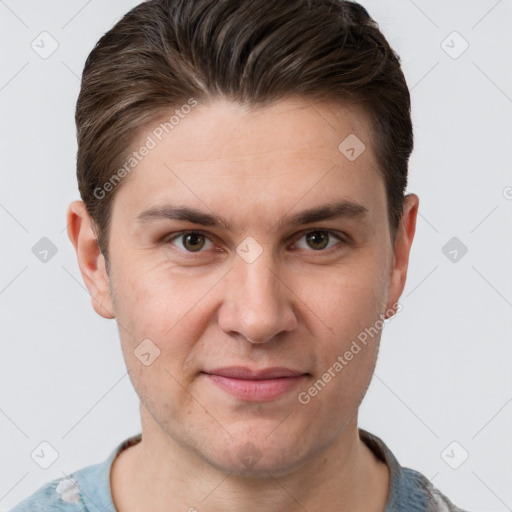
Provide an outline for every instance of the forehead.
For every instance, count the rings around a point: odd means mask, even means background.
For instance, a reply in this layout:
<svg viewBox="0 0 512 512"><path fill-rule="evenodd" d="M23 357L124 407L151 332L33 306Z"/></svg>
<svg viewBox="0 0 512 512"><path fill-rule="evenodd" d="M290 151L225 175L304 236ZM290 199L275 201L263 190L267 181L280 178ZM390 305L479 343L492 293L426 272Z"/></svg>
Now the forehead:
<svg viewBox="0 0 512 512"><path fill-rule="evenodd" d="M297 97L280 100L266 107L246 106L222 99L199 104L193 109L188 109L178 116L173 113L180 113L180 107L172 109L158 119L147 124L138 132L138 142L142 144L147 136L152 137L158 146L167 146L172 147L175 159L183 163L220 159L224 160L247 159L258 157L275 152L292 151L296 155L311 156L311 150L317 151L324 149L338 157L338 144L349 135L356 136L362 141L370 143L368 139L371 127L366 112L354 105L329 102L314 102ZM183 144L185 138L187 143Z"/></svg>
<svg viewBox="0 0 512 512"><path fill-rule="evenodd" d="M314 206L319 201L330 202L345 198L382 207L384 187L377 165L370 137L371 129L365 112L353 106L336 103L314 103L298 98L289 98L261 108L249 108L224 100L217 100L181 111L175 107L159 119L148 124L138 133L130 151L137 151L144 146L151 147L132 170L128 179L116 196L116 201L135 214L150 206L177 200L222 210L235 209L242 215L245 208L250 216L256 204L260 206L259 216L264 215L262 204L270 212L281 215L283 208L289 208L300 201L304 208Z"/></svg>

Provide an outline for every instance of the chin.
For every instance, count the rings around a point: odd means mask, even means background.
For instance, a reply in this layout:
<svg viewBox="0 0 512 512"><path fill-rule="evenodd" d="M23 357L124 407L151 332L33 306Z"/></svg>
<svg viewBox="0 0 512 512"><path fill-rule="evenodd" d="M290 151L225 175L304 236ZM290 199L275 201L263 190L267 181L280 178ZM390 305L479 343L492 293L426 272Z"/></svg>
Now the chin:
<svg viewBox="0 0 512 512"><path fill-rule="evenodd" d="M280 435L268 429L261 429L257 434L253 428L247 431L237 433L235 440L231 437L227 445L222 446L220 440L209 445L218 447L215 452L202 453L202 458L214 467L224 472L239 476L260 479L285 476L307 463L314 450L314 446L308 447L303 436L294 436L289 432L283 431Z"/></svg>
<svg viewBox="0 0 512 512"><path fill-rule="evenodd" d="M241 460L234 458L232 452L226 451L223 455L223 460L207 461L218 469L226 473L243 478L258 479L266 479L274 477L283 477L288 475L301 466L303 462L297 459L297 454L289 455L294 458L291 460L282 454L264 454L256 452L250 456L246 453Z"/></svg>

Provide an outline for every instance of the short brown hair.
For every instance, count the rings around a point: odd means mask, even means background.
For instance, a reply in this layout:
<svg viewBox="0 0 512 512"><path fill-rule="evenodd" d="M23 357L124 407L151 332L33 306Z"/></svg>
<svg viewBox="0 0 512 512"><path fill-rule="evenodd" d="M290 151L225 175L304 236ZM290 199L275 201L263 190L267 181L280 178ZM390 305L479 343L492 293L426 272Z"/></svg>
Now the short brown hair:
<svg viewBox="0 0 512 512"><path fill-rule="evenodd" d="M346 101L362 106L371 119L373 148L386 186L389 222L393 238L402 213L409 157L413 147L410 96L398 57L365 9L357 3L340 0L275 0L264 2L257 0L150 0L137 5L99 39L85 63L75 116L78 142L77 171L79 191L97 231L98 243L108 263L107 252L112 201L120 185L104 187L121 168L140 129L159 118L172 108L194 101L206 101L219 97L250 106L263 106L296 94L314 100Z"/></svg>

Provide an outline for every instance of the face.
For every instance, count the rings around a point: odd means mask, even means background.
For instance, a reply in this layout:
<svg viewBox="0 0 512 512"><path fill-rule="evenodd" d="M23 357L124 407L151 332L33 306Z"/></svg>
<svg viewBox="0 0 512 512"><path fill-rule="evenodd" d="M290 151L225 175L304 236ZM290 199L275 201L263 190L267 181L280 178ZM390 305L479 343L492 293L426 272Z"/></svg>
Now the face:
<svg viewBox="0 0 512 512"><path fill-rule="evenodd" d="M98 314L117 318L126 368L141 401L143 433L160 438L163 446L178 446L221 470L248 474L284 474L307 462L335 443L356 413L370 382L375 365L383 319L398 300L404 283L417 203L409 197L394 245L388 225L385 187L375 160L368 121L363 112L346 106L289 99L250 112L239 105L220 100L197 106L139 162L114 196L109 244L110 273L108 282L98 255L89 243L91 253L78 258ZM352 133L366 146L360 156L338 150L341 142ZM70 227L71 240L90 237L89 221L82 212L82 229ZM133 148L141 148L158 123L141 133Z"/></svg>

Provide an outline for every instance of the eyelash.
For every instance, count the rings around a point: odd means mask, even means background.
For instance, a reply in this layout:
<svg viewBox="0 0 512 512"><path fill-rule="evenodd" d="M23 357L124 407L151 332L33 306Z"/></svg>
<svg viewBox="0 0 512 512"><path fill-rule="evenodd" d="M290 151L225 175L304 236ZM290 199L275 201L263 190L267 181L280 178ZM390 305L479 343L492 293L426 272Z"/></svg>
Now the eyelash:
<svg viewBox="0 0 512 512"><path fill-rule="evenodd" d="M333 250L341 250L337 246L344 243L348 243L347 236L343 234L325 229L313 228L300 233L298 237L295 239L294 244L295 244L310 233L327 233L332 238L338 239L338 243L326 249L315 250L310 248L308 252L329 253ZM172 245L174 241L190 234L197 234L203 236L212 243L213 243L206 232L199 230L191 230L187 231L182 231L166 237L161 242L165 245L170 244ZM181 252L192 255L199 255L206 251L200 250L196 252L182 249L177 249Z"/></svg>

